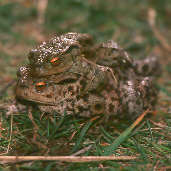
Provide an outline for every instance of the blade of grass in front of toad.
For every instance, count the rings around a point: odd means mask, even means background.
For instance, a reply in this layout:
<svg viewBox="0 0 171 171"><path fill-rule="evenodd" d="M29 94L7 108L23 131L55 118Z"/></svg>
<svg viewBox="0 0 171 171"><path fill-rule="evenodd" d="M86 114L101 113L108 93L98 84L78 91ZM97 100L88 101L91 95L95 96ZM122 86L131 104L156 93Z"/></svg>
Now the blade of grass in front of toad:
<svg viewBox="0 0 171 171"><path fill-rule="evenodd" d="M114 140L114 137L112 136L105 130L103 126L100 126L100 130L102 131L103 135L111 141Z"/></svg>
<svg viewBox="0 0 171 171"><path fill-rule="evenodd" d="M102 155L112 155L113 153L118 147L122 142L126 140L134 128L141 122L144 117L149 111L149 109L146 110L146 111L141 114L133 124L129 127L117 138L115 140L112 144L106 147L104 147Z"/></svg>
<svg viewBox="0 0 171 171"><path fill-rule="evenodd" d="M71 152L72 152L72 153L77 151L78 150L81 143L82 142L85 135L92 124L92 122L90 121L86 124L85 125L82 129L79 135L79 136L78 140L77 140L75 145Z"/></svg>
<svg viewBox="0 0 171 171"><path fill-rule="evenodd" d="M65 120L66 112L67 111L64 111L64 115L62 116L61 117L59 121L58 122L57 124L55 119L54 121L52 131L52 132L49 136L49 138L54 138L54 137L56 134L59 128L61 127Z"/></svg>
<svg viewBox="0 0 171 171"><path fill-rule="evenodd" d="M77 140L75 145L71 152L71 153L76 152L79 148L80 145L83 140L84 137L88 130L94 122L92 122L98 118L94 118L96 119L91 119L90 121L85 124L80 133L79 136L78 140Z"/></svg>

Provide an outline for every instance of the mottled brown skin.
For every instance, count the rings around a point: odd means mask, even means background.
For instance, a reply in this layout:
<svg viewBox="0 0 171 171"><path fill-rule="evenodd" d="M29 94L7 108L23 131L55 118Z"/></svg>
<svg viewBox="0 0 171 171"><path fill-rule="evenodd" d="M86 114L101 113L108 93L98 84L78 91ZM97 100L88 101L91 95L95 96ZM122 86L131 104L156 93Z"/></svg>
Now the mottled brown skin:
<svg viewBox="0 0 171 171"><path fill-rule="evenodd" d="M48 112L46 113L56 112L61 115L63 115L65 110L67 114L77 114L85 116L89 116L96 114L116 115L122 118L126 117L134 119L147 108L152 108L156 102L156 91L153 84L153 78L151 74L157 63L155 59L146 59L139 61L134 60L120 47L112 40L105 43L94 44L91 36L87 34L75 33L69 33L53 38L48 41L43 43L29 53L29 58L30 64L19 69L18 74L18 83L16 87L16 94L17 98L34 102L42 112ZM148 71L143 69L148 67Z"/></svg>
<svg viewBox="0 0 171 171"><path fill-rule="evenodd" d="M37 77L38 77L55 74L62 72L64 72L70 68L71 67L78 56L82 56L81 55L84 48L84 50L93 44L93 40L91 36L89 34L73 33L68 33L63 35L54 37L47 42L44 42L38 46L34 49L31 50L28 57L33 70L32 74ZM54 57L58 57L59 59L57 64L55 64L51 63L51 61Z"/></svg>
<svg viewBox="0 0 171 171"><path fill-rule="evenodd" d="M77 115L78 114L84 116L90 116L94 114L102 114L106 112L108 107L108 101L110 101L115 107L106 114L112 114L117 109L118 101L112 103L110 97L106 95L108 94L104 94L104 90L97 92L97 88L91 89L94 91L86 90L89 83L89 81L86 76L83 76L79 74L71 73L63 74L54 75L46 77L39 79L28 79L27 86L19 85L16 87L16 93L18 98L23 99L36 103L41 111L49 113L54 112L54 111L62 115L63 115L65 110L69 114L73 114ZM46 83L43 89L38 89L35 84L40 82ZM112 97L114 96L118 98L116 93L113 89ZM110 72L106 74L110 74Z"/></svg>
<svg viewBox="0 0 171 171"><path fill-rule="evenodd" d="M112 69L115 76L118 81L118 83L116 91L119 92L119 100L121 107L121 111L127 113L127 116L131 118L136 118L144 110L148 108L153 109L156 103L157 99L157 91L154 85L154 81L156 77L160 74L160 69L158 61L156 57L152 56L143 59L137 60L133 60L124 49L118 46L118 44L112 40L108 41L109 42L99 44L96 48L96 62L98 65L107 66Z"/></svg>
<svg viewBox="0 0 171 171"><path fill-rule="evenodd" d="M64 79L70 80L75 79L76 81L75 75L77 75L85 77L86 81L89 83L85 85L85 89L81 91L84 93L95 90L100 90L108 80L106 76L106 72L104 72L105 68L105 66L103 69L103 67L90 62L85 59L85 58L81 56L75 61L74 59L72 66L66 70L62 72L58 72L54 74L48 75L43 76L45 77L35 77L33 73L34 71L30 65L20 67L19 71L18 72L18 86L23 87L29 87L27 86L31 84L28 83L33 81L31 80L35 80L48 79L52 82L61 81Z"/></svg>

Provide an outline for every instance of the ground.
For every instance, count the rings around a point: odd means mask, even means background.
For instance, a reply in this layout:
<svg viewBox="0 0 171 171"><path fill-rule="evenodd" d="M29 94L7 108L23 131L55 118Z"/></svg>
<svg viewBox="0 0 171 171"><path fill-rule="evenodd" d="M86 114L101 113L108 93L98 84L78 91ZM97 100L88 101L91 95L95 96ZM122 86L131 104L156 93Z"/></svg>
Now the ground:
<svg viewBox="0 0 171 171"><path fill-rule="evenodd" d="M1 0L0 5L0 95L0 155L42 155L61 156L75 154L85 156L100 156L105 148L112 146L115 142L114 154L118 156L136 156L138 160L93 162L85 163L45 162L37 161L32 162L10 163L4 164L0 161L0 170L56 170L60 168L60 170L96 170L108 168L115 168L115 170L171 170L171 84L171 60L170 56L171 52L171 25L170 21L171 13L171 0L151 0L147 1L127 0L128 1L111 0L105 1L101 0L97 1L93 0L83 1L74 0L68 1L67 0L49 1L44 13L35 1L17 0ZM116 41L129 52L132 57L139 58L153 53L159 57L162 70L162 74L156 85L159 90L158 103L156 108L155 115L146 118L133 129L130 130L131 121L119 121L114 119L104 123L101 118L75 118L71 116L57 117L55 115L41 116L41 113L37 111L32 112L35 123L34 125L28 116L28 110L12 115L7 115L6 110L2 108L12 103L15 97L15 86L16 72L18 67L28 62L27 57L28 52L38 43L47 39L56 33L60 34L69 31L74 31L91 34L99 41L111 39Z"/></svg>

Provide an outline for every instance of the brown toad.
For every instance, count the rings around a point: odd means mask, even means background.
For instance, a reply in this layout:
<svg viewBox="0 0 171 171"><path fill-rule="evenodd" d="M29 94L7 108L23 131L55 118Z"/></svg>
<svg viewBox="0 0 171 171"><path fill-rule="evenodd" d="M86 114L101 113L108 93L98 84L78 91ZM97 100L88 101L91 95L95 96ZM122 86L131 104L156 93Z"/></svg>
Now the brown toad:
<svg viewBox="0 0 171 171"><path fill-rule="evenodd" d="M78 58L76 57L81 56L81 53L87 49L93 44L93 40L91 36L89 34L73 33L68 33L60 36L56 36L52 38L48 41L41 44L34 49L31 50L28 56L30 63L30 67L32 67L32 74L37 77L38 77L55 74L57 73L64 72L70 68L73 64L74 63L73 59Z"/></svg>
<svg viewBox="0 0 171 171"><path fill-rule="evenodd" d="M111 71L102 72L106 75L102 75L104 81L106 82L101 82L100 86L98 87L91 82L100 81L95 78L90 78L88 74L72 72L70 70L63 73L54 74L49 76L45 76L40 78L36 78L29 76L32 74L27 73L27 76L24 82L20 78L16 88L16 92L17 98L22 99L36 103L38 107L41 111L49 113L53 112L57 112L58 114L63 115L65 110L67 114L73 114L77 115L78 114L84 116L90 116L94 114L104 114L102 113L111 114L116 114L119 109L119 102L117 94L112 86L114 87L112 79L108 80L111 76ZM97 65L92 68L93 72L96 67L96 72L100 73L102 68ZM105 92L104 87L107 85L111 87L110 92L111 94ZM90 63L84 63L84 67L89 67ZM113 108L109 107L112 104ZM31 70L27 70L28 72Z"/></svg>
<svg viewBox="0 0 171 171"><path fill-rule="evenodd" d="M64 35L50 39L50 41L43 43L29 53L29 58L30 64L19 69L18 76L18 83L16 89L16 94L17 98L22 99L36 103L40 110L44 112L50 112L55 111L61 115L65 112L69 114L78 114L88 116L95 114L119 115L121 117L128 117L135 118L145 109L149 107L151 108L155 103L156 92L152 82L152 78L149 73L144 71L144 66L150 70L151 63L154 68L156 60L146 60L136 61L129 57L128 54L113 41L109 41L105 43L94 44L90 35L78 33L68 33ZM150 61L149 63L145 61Z"/></svg>

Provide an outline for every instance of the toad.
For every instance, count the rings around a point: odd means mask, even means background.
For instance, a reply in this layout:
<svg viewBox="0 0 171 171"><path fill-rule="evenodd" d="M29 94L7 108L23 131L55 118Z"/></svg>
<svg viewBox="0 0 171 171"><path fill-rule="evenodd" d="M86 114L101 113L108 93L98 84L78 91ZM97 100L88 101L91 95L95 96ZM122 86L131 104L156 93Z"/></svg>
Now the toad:
<svg viewBox="0 0 171 171"><path fill-rule="evenodd" d="M151 74L155 67L157 67L157 60L154 58L149 58L141 60L135 60L128 55L128 53L112 40L104 43L95 44L92 37L88 34L74 33L68 33L63 35L54 37L48 41L41 44L35 49L31 50L28 57L30 63L26 66L20 67L18 73L18 82L16 88L16 97L19 99L23 99L35 103L42 112L50 113L55 112L60 115L63 115L65 111L68 114L88 116L95 114L115 115L121 118L135 118L147 108L153 108L156 102L156 90L153 84L153 77Z"/></svg>

